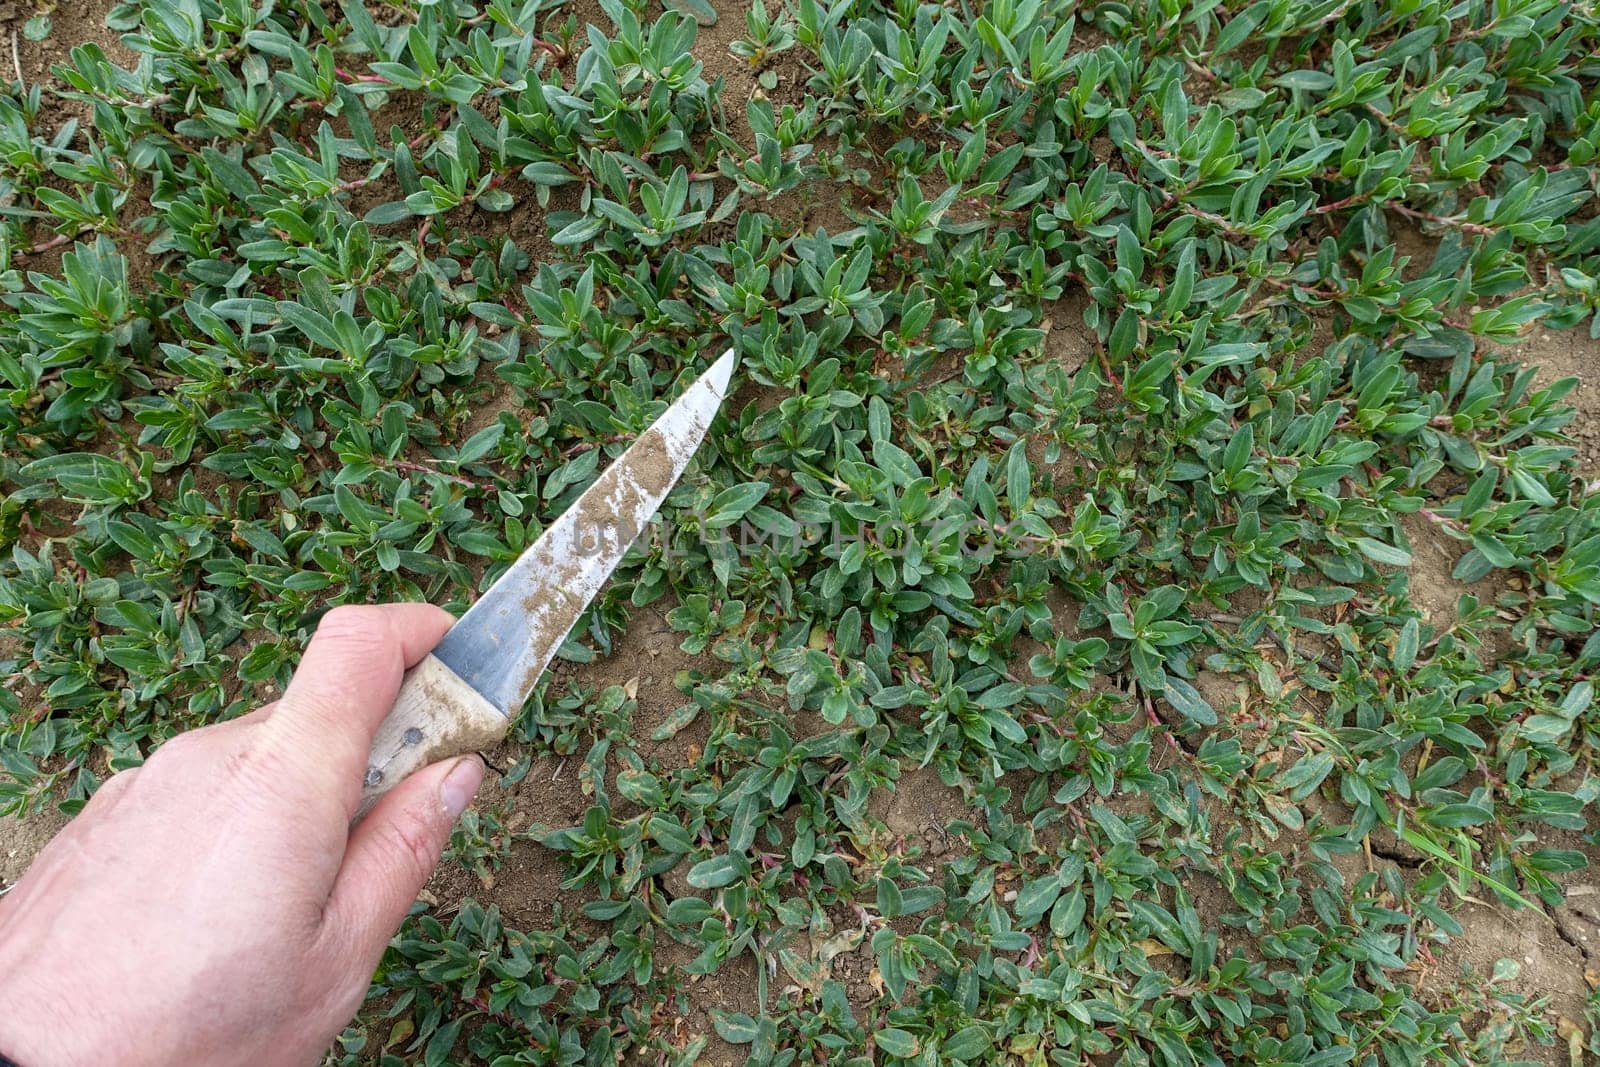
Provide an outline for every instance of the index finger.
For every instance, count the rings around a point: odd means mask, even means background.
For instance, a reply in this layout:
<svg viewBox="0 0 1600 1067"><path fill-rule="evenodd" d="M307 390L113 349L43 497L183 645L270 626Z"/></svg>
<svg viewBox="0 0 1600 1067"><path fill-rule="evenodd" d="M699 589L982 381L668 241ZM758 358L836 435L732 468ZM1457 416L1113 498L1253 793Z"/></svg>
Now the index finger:
<svg viewBox="0 0 1600 1067"><path fill-rule="evenodd" d="M454 622L453 615L425 602L392 604L335 607L323 617L273 715L262 724L263 729L302 750L313 753L317 762L349 781L352 792L358 792L373 734L393 706L405 670L425 657Z"/></svg>

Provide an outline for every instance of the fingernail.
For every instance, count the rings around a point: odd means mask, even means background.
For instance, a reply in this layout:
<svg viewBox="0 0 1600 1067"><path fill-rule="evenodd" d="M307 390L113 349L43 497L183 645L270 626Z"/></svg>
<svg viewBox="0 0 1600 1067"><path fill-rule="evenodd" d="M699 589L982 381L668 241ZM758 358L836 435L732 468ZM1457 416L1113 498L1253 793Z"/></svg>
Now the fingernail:
<svg viewBox="0 0 1600 1067"><path fill-rule="evenodd" d="M469 756L460 759L447 775L440 787L441 804L452 819L457 818L472 801L482 780L484 771L481 760L475 756Z"/></svg>

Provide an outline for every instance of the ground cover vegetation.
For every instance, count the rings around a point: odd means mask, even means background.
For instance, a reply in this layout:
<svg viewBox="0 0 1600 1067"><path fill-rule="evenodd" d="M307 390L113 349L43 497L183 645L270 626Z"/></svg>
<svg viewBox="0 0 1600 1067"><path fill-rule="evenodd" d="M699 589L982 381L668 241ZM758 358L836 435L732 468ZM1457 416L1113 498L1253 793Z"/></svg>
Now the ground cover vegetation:
<svg viewBox="0 0 1600 1067"><path fill-rule="evenodd" d="M1595 215L1600 19L1591 5L1552 0L758 1L532 0L144 0L103 11L111 29L0 99L0 661L0 807L72 807L176 731L243 712L282 686L319 614L334 603L417 598L462 608L719 352L740 350L739 386L700 456L492 759L499 773L378 972L367 1008L330 1055L331 1063L1388 1064L1577 1063L1600 1052L1578 897L1595 844L1600 507L1574 439L1573 381L1522 365L1515 347L1534 336L1600 337L1600 224ZM1548 951L1472 955L1467 918ZM41 7L27 37L70 32Z"/></svg>

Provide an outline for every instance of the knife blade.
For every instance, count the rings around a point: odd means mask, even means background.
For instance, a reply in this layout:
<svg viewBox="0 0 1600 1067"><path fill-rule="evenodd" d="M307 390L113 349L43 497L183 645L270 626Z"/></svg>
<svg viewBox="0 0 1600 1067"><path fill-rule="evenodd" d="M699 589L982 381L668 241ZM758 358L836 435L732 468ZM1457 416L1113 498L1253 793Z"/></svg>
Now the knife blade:
<svg viewBox="0 0 1600 1067"><path fill-rule="evenodd" d="M649 523L699 447L728 390L736 357L730 348L585 490L456 622L430 654L406 673L396 703L375 734L362 787L361 814L408 774L433 762L489 747L500 740L555 653L627 551Z"/></svg>

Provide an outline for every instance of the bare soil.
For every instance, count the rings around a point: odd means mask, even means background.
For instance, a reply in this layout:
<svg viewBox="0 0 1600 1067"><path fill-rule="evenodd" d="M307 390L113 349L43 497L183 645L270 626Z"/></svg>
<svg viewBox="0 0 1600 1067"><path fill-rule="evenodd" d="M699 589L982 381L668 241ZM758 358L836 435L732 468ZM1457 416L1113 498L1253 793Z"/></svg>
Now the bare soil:
<svg viewBox="0 0 1600 1067"><path fill-rule="evenodd" d="M1563 940L1555 924L1521 912L1510 912L1486 905L1468 904L1455 914L1464 932L1432 953L1440 966L1436 973L1425 974L1421 988L1425 992L1441 983L1447 991L1460 984L1464 975L1475 976L1479 982L1492 976L1499 960L1512 960L1518 973L1506 985L1527 996L1550 998L1546 1016L1557 1025L1562 1017L1575 1023L1583 1019L1584 1003L1589 991L1584 978L1585 958L1581 952ZM1564 1048L1526 1048L1524 1054L1556 1066L1570 1063Z"/></svg>
<svg viewBox="0 0 1600 1067"><path fill-rule="evenodd" d="M576 681L582 684L621 684L634 700L632 747L646 762L666 771L697 764L711 735L711 720L703 712L686 727L659 741L653 736L675 711L690 702L685 690L690 684L690 672L713 673L717 661L708 653L686 654L679 645L683 637L671 628L665 616L677 605L666 599L637 610L611 656L579 672Z"/></svg>
<svg viewBox="0 0 1600 1067"><path fill-rule="evenodd" d="M0 51L6 58L0 62L0 76L9 81L20 77L29 86L39 83L61 83L50 73L53 65L70 63L70 53L75 47L91 43L99 46L111 61L126 67L136 63L139 56L121 43L121 34L105 26L105 17L115 5L107 0L89 0L81 4L57 5L51 14L51 31L43 41L29 41L23 34L23 26L33 12L34 4L0 2Z"/></svg>
<svg viewBox="0 0 1600 1067"><path fill-rule="evenodd" d="M138 56L120 43L120 35L104 26L105 17L113 5L109 0L90 0L82 5L65 5L52 12L52 33L43 41L31 42L23 34L23 25L33 13L32 4L0 2L0 81L19 79L29 87L39 82L60 87L62 83L50 73L52 65L69 62L70 49L86 43L97 43L114 62L127 65L136 62ZM0 817L0 892L17 882L38 853L68 821L54 806L21 818ZM62 121L86 116L88 109L75 102L58 104ZM30 269L52 270L59 260L58 252L47 262L40 256L27 262ZM40 697L36 687L19 693L26 708L34 705Z"/></svg>
<svg viewBox="0 0 1600 1067"><path fill-rule="evenodd" d="M1515 351L1522 363L1538 368L1536 384L1543 388L1565 378L1576 378L1580 384L1564 400L1577 409L1578 415L1567 431L1577 452L1577 462L1586 479L1592 481L1600 476L1600 418L1593 417L1600 411L1600 339L1590 338L1586 322L1571 330L1555 333L1537 328Z"/></svg>
<svg viewBox="0 0 1600 1067"><path fill-rule="evenodd" d="M1532 998L1549 997L1544 1015L1552 1027L1581 1027L1585 998L1600 985L1600 892L1593 880L1600 869L1600 851L1575 840L1561 846L1581 848L1589 855L1590 867L1569 877L1570 905L1557 911L1555 921L1537 913L1467 903L1456 915L1465 933L1430 948L1428 966L1421 975L1423 990L1451 988L1469 974L1468 985L1486 983L1499 959L1512 960L1517 974L1500 986ZM1577 377L1581 384L1565 398L1578 412L1567 432L1576 446L1580 472L1590 481L1600 475L1600 340L1590 339L1584 329L1555 333L1536 328L1513 351L1520 361L1537 369L1537 386L1547 386L1562 378ZM1520 578L1499 571L1470 586L1453 579L1450 572L1467 547L1420 516L1408 516L1404 524L1414 557L1408 574L1412 599L1436 627L1445 628L1455 622L1460 595L1470 593L1486 604L1522 588ZM1519 1055L1552 1067L1566 1067L1572 1062L1564 1045L1523 1048ZM1425 266L1432 252L1414 240L1400 243L1404 251ZM1491 643L1486 656L1503 651L1503 644Z"/></svg>
<svg viewBox="0 0 1600 1067"><path fill-rule="evenodd" d="M42 811L22 817L0 817L0 890L4 890L17 882L38 853L69 820L55 808L49 807Z"/></svg>

